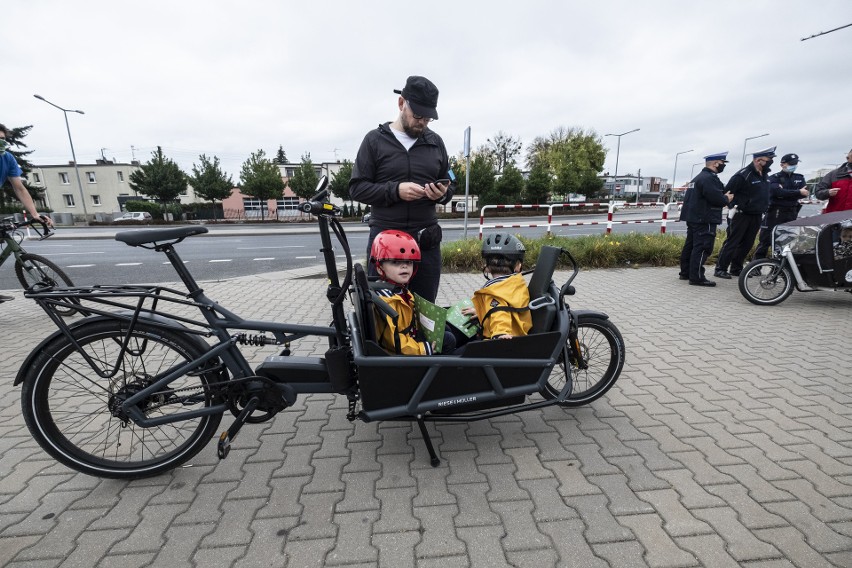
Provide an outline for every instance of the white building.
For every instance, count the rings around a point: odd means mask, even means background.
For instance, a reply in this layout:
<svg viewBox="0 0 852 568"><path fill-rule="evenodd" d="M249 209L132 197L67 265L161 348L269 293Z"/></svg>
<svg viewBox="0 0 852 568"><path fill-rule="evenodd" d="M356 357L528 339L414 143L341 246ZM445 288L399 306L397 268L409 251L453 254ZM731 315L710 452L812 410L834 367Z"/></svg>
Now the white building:
<svg viewBox="0 0 852 568"><path fill-rule="evenodd" d="M34 165L27 178L31 185L44 191L44 205L56 213L70 213L78 220L82 220L84 211L81 200L85 198L85 208L90 220L103 221L110 220L106 217L124 210L124 203L131 200L148 200L130 188L129 178L131 173L141 168L139 162L125 163L118 163L108 160L96 160L96 164L79 164L76 171L73 162L61 165ZM191 203L197 200L191 187L187 185L187 191L180 196L180 203ZM79 170L80 184L76 179Z"/></svg>

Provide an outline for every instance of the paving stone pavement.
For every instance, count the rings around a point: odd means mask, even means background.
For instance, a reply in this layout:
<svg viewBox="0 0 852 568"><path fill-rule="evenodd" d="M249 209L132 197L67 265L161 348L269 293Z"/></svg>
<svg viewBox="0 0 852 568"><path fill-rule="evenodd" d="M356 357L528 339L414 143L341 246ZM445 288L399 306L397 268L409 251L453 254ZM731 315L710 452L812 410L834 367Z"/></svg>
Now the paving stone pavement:
<svg viewBox="0 0 852 568"><path fill-rule="evenodd" d="M0 305L3 363L0 372L0 565L7 567L255 567L259 566L516 567L574 566L595 567L852 567L852 311L852 295L841 292L797 293L777 307L756 307L743 300L734 281L720 281L716 288L694 288L677 279L677 268L581 271L572 306L605 310L623 332L628 358L620 380L605 397L584 408L564 410L554 407L467 424L430 425L443 462L432 469L415 424L347 422L345 398L328 395L307 396L269 422L244 428L227 460L218 461L213 442L187 466L151 479L126 482L88 477L54 463L30 437L20 413L20 389L11 384L26 354L53 328L36 306L14 290L15 301ZM285 272L203 284L208 295L245 317L315 324L330 321L323 281ZM439 301L448 302L466 296L481 283L481 275L446 274ZM321 354L325 342L311 339L297 346L297 354ZM268 348L246 348L254 362L275 351Z"/></svg>

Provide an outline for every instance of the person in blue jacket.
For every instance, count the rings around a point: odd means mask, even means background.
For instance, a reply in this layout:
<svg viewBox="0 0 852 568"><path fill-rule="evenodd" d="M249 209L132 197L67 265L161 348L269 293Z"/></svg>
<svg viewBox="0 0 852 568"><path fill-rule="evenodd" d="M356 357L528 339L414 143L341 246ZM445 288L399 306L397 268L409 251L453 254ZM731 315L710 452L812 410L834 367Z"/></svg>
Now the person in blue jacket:
<svg viewBox="0 0 852 568"><path fill-rule="evenodd" d="M705 166L693 180L686 191L679 220L687 222L687 237L681 252L679 279L689 281L690 285L712 287L717 284L705 277L704 263L712 253L718 225L722 222L722 208L728 205L731 195L725 193L724 186L717 176L724 170L728 152L721 152L705 156Z"/></svg>

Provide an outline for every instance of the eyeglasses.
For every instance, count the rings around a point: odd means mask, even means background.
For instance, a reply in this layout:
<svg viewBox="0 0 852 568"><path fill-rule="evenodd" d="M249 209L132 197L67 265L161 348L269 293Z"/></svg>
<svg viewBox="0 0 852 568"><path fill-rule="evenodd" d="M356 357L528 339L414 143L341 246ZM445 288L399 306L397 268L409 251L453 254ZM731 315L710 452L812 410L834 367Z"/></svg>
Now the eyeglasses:
<svg viewBox="0 0 852 568"><path fill-rule="evenodd" d="M405 100L405 103L411 113L413 119L427 122L428 123L433 122L431 121L435 120L429 117L426 117L415 114L408 101L409 100Z"/></svg>

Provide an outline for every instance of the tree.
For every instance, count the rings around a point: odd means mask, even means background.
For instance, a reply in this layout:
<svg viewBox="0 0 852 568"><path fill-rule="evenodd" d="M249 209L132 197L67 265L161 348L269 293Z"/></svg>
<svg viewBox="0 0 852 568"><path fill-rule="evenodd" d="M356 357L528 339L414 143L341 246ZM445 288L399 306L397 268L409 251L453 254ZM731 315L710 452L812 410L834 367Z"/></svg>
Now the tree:
<svg viewBox="0 0 852 568"><path fill-rule="evenodd" d="M23 140L32 128L32 124L24 127L9 128L7 137L6 137L9 147L7 150L15 159L18 164L21 168L23 173L22 181L24 185L34 199L41 199L43 191L30 185L26 176L32 169L32 165L26 157L33 152L30 150L21 150L28 147ZM0 199L5 203L18 200L8 180L4 179ZM16 146L16 150L11 148Z"/></svg>
<svg viewBox="0 0 852 568"><path fill-rule="evenodd" d="M524 186L524 181L521 171L511 162L505 165L502 173L495 183L494 188L498 201L495 203L510 204L519 203Z"/></svg>
<svg viewBox="0 0 852 568"><path fill-rule="evenodd" d="M221 170L219 158L214 155L212 161L205 155L199 155L200 167L197 167L193 162L192 171L192 175L187 177L197 196L214 204L217 199L221 201L229 197L233 188L233 182L231 176L227 175Z"/></svg>
<svg viewBox="0 0 852 568"><path fill-rule="evenodd" d="M319 178L315 171L310 157L310 153L306 153L302 158L299 169L297 169L294 175L289 181L289 186L296 195L304 199L308 199L314 195Z"/></svg>
<svg viewBox="0 0 852 568"><path fill-rule="evenodd" d="M261 211L261 220L265 218L265 210L266 202L270 199L278 199L282 197L285 188L285 184L281 176L279 167L266 157L265 152L261 149L254 153L243 163L240 176L242 185L241 190L243 194L256 198L260 201Z"/></svg>
<svg viewBox="0 0 852 568"><path fill-rule="evenodd" d="M277 165L283 165L288 163L287 157L282 145L279 145L279 149L277 150L276 157L271 161Z"/></svg>
<svg viewBox="0 0 852 568"><path fill-rule="evenodd" d="M570 128L558 127L547 137L537 137L528 149L527 163L530 168L541 162L556 177L553 187L553 193L562 194L576 193L592 197L602 189L603 183L597 176L603 169L606 153L599 135L593 130L585 131L579 128Z"/></svg>
<svg viewBox="0 0 852 568"><path fill-rule="evenodd" d="M349 160L344 160L338 172L332 175L329 186L331 193L336 197L342 200L351 202L352 200L349 190L349 184L352 176L353 164Z"/></svg>
<svg viewBox="0 0 852 568"><path fill-rule="evenodd" d="M471 194L480 196L480 205L499 203L499 199L494 201L497 197L494 191L495 180L493 165L488 157L482 154L478 154L472 157L470 164L470 176L469 185Z"/></svg>
<svg viewBox="0 0 852 568"><path fill-rule="evenodd" d="M552 177L546 166L540 162L535 163L530 171L526 185L524 195L525 202L532 204L539 204L547 202L549 198L552 186Z"/></svg>
<svg viewBox="0 0 852 568"><path fill-rule="evenodd" d="M152 152L152 158L129 176L129 184L132 189L157 201L164 205L177 200L180 194L186 193L187 187L187 181L186 176L176 163L164 156L162 148L158 146L156 151Z"/></svg>
<svg viewBox="0 0 852 568"><path fill-rule="evenodd" d="M504 168L508 164L514 163L515 157L519 155L522 148L522 144L520 138L509 135L499 130L498 133L492 138L487 139L487 144L480 147L479 152L485 154L492 162L498 174L502 173Z"/></svg>

